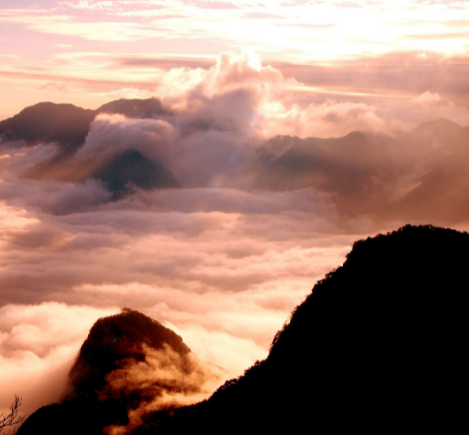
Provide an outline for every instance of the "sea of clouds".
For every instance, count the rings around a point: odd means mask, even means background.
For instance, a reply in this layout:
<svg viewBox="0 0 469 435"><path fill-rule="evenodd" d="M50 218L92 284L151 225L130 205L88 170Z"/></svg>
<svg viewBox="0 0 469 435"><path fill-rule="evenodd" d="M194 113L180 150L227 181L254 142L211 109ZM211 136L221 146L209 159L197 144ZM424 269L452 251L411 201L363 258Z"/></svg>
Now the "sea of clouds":
<svg viewBox="0 0 469 435"><path fill-rule="evenodd" d="M294 309L326 273L342 264L354 241L383 230L396 229L402 222L374 222L366 216L344 220L328 194L308 188L278 192L249 188L249 164L260 145L277 134L324 137L340 137L357 129L394 135L403 126L385 120L373 104L331 100L303 103L294 101L296 80L286 79L278 69L262 66L254 55L225 53L211 69L178 68L171 70L154 93L170 111L157 119L129 119L122 115L102 114L95 119L83 147L73 156L75 167L107 159L127 149L136 149L149 159L158 158L179 180L183 188L151 191L137 190L116 202L101 181L91 178L81 182L27 179L21 176L26 169L52 158L56 152L55 144L41 144L34 147L19 143L2 143L0 150L0 372L2 376L0 408L7 407L16 393L24 398L23 412L29 414L42 405L58 400L63 392L67 374L91 326L98 318L118 313L123 306L143 312L178 333L199 358L224 368L230 377L238 376L258 359L266 357L272 339ZM418 120L425 109L432 117L436 107L469 124L468 110L445 103L439 95L426 93L408 104Z"/></svg>

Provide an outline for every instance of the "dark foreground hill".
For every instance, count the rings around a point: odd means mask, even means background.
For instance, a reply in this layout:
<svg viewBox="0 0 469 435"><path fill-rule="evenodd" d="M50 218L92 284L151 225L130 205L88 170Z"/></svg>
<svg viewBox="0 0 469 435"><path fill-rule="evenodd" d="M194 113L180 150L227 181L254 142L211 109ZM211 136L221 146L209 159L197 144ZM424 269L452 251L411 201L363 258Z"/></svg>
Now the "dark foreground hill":
<svg viewBox="0 0 469 435"><path fill-rule="evenodd" d="M465 412L464 396L467 386L467 305L469 250L469 234L439 228L406 226L395 232L356 242L343 266L330 273L314 287L312 294L293 312L290 322L275 336L268 359L257 363L238 379L227 382L207 402L170 412L155 413L137 430L136 434L209 434L364 433L426 432L451 433L462 423Z"/></svg>
<svg viewBox="0 0 469 435"><path fill-rule="evenodd" d="M467 388L467 305L469 250L469 234L441 228L405 226L397 231L356 242L343 265L316 284L311 294L294 311L289 322L275 337L268 357L247 370L240 378L229 381L207 400L196 405L147 414L132 434L221 434L350 433L424 432L453 433L465 424L465 395ZM120 402L87 399L90 388L98 387L102 374L109 372L105 357L89 367L101 374L81 391L80 382L72 381L80 398L40 410L25 422L17 435L36 433L46 427L48 434L98 433L100 426L93 423L106 415L106 424L126 424L124 414L132 400L131 395L121 397ZM120 333L102 328L92 341L86 340L72 374L76 371L89 349L110 348ZM129 349L124 346L116 351L119 361ZM137 329L149 327L144 321ZM87 369L80 368L77 373L86 373Z"/></svg>
<svg viewBox="0 0 469 435"><path fill-rule="evenodd" d="M180 394L187 395L198 393L205 378L210 375L193 356L181 337L159 323L140 313L125 308L121 314L100 319L96 322L82 346L75 362L69 373L69 384L63 402L42 407L28 418L18 431L18 435L45 433L49 435L60 434L100 434L105 427L115 425L124 426L129 423L128 413L150 403L157 403L159 399Z"/></svg>

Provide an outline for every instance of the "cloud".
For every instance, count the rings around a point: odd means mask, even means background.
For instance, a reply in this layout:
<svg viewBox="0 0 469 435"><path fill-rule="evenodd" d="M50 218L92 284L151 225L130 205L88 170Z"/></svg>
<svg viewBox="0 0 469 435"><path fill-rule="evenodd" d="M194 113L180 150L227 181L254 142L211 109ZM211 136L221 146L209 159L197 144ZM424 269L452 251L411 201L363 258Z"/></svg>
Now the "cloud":
<svg viewBox="0 0 469 435"><path fill-rule="evenodd" d="M59 147L49 143L30 148L23 143L1 143L0 162L0 338L2 370L10 376L1 397L7 404L15 393L23 395L29 410L57 399L68 368L87 331L96 318L124 306L144 312L182 335L197 356L224 368L231 377L239 375L256 360L264 358L272 338L294 308L326 273L341 264L355 239L399 226L398 215L394 222L361 212L351 217L337 207L339 192L346 192L345 199L361 207L360 200L377 191L384 198L406 194L422 181L425 174L441 163L439 152L427 147L424 161L417 151L429 142L419 132L387 134L395 126L379 104L351 97L324 98L311 92L305 101L292 90L300 83L285 77L277 68L262 65L257 57L247 53L223 53L211 68L178 68L170 70L155 91L165 108L147 119L134 119L114 114L103 114L95 118L82 149L53 165ZM113 200L104 183L94 178L94 169L131 149L151 160L159 159L181 182L183 188L145 190L137 188L118 201ZM274 149L268 158L274 160L295 145L301 151L320 150L308 160L300 153L286 163L291 179L300 172L300 163L313 165L305 168L307 175L316 174L319 181L292 189L281 188L274 191L255 189L252 182L265 147ZM410 106L400 115L415 119L434 113L464 114L462 106L451 105L443 91L409 95L401 105ZM46 161L58 171L40 179L20 177L26 170ZM345 135L355 130L367 130L367 134L355 134L336 141L280 137L265 143L277 134L324 137ZM155 362L150 354L146 365L130 375L135 382L145 382ZM457 127L442 123L425 127L427 133L439 135ZM332 173L335 191L325 189ZM167 404L176 398L168 396L161 403ZM51 395L39 395L41 388ZM56 387L49 387L49 376Z"/></svg>
<svg viewBox="0 0 469 435"><path fill-rule="evenodd" d="M413 99L412 100L413 103L424 105L429 105L442 102L442 100L441 96L437 93L432 93L428 91L426 91L426 92Z"/></svg>
<svg viewBox="0 0 469 435"><path fill-rule="evenodd" d="M0 187L0 193L10 205L1 202L0 237L0 286L3 306L15 308L16 318L12 317L11 308L0 311L0 324L5 325L2 334L2 355L8 359L2 362L13 380L5 387L3 400L8 401L14 393L22 394L29 413L35 407L57 399L62 382L87 330L96 318L115 311L115 307L128 306L142 311L181 333L197 355L226 369L230 376L238 375L250 364L265 355L272 337L284 322L292 308L309 292L315 280L340 263L354 238L337 236L335 226L323 218L325 212L334 220L334 212L321 196L308 189L300 192L244 192L232 189L204 188L169 191L139 192L121 201L85 207L78 212L55 214L40 199L61 205L66 197L61 185L72 187L78 184L14 179L14 170L7 174L6 181ZM22 169L21 160L38 149L19 149L25 155L5 159L15 168ZM34 387L23 389L21 377L35 380L31 383ZM55 380L56 389L46 387L48 376ZM52 394L46 396L38 394L43 387ZM7 347L20 353L5 354ZM25 309L30 303L37 304L34 309ZM88 316L86 322L79 320L80 316ZM39 318L31 320L32 312ZM29 375L28 366L35 374Z"/></svg>
<svg viewBox="0 0 469 435"><path fill-rule="evenodd" d="M81 345L93 323L100 317L114 314L118 309L99 309L83 306L72 306L52 302L35 305L21 304L8 304L0 307L0 369L2 373L2 389L0 393L0 409L8 407L14 393L24 398L20 412L24 415L32 413L39 407L58 400L64 391L68 372Z"/></svg>
<svg viewBox="0 0 469 435"><path fill-rule="evenodd" d="M412 99L410 102L419 107L418 117L421 122L429 121L439 118L437 117L449 119L464 126L469 126L469 112L467 107L463 105L459 105L448 99L443 97L438 93L434 93L427 91Z"/></svg>
<svg viewBox="0 0 469 435"><path fill-rule="evenodd" d="M137 150L150 159L163 156L173 140L174 132L173 126L163 120L139 119L128 119L121 115L112 115L102 114L97 116L92 125L83 147L77 151L76 158L80 160L92 159L101 162L109 159L113 156L131 148Z"/></svg>
<svg viewBox="0 0 469 435"><path fill-rule="evenodd" d="M94 121L83 147L75 156L75 163L60 172L70 179L71 173L91 174L112 157L131 149L139 151L147 158L160 161L184 187L205 187L217 185L246 188L249 184L249 167L254 159L256 150L265 138L278 134L322 137L341 136L355 130L376 131L386 131L390 128L384 120L378 116L376 107L361 103L343 102L328 100L322 103L311 103L305 109L284 99L288 87L297 84L293 79L285 79L279 71L269 66L262 66L258 57L247 52L239 53L221 53L216 64L207 70L199 69L177 68L170 70L155 93L164 103L170 114L158 116L158 119L128 119L119 115L100 115Z"/></svg>
<svg viewBox="0 0 469 435"><path fill-rule="evenodd" d="M145 391L145 396L152 396L147 400L143 401L137 409L132 409L128 414L129 422L125 427L115 426L105 428L104 433L115 434L128 433L143 423L142 418L149 413L195 403L205 399L228 378L227 372L220 368L199 359L193 353L185 354L177 353L167 345L158 350L142 345L145 356L145 361L141 362L132 361L123 367L112 372L106 376L106 387L100 393L100 399L125 396L134 391Z"/></svg>
<svg viewBox="0 0 469 435"><path fill-rule="evenodd" d="M284 111L284 107L275 107L271 117L267 121L269 124L268 131L272 131L276 130L279 134L288 135L292 135L300 137L318 137L323 138L344 136L353 131L362 131L387 132L391 130L386 121L378 116L376 112L376 107L361 103L343 102L339 102L332 100L328 100L321 104L309 104L306 109L302 109L295 104L289 111Z"/></svg>

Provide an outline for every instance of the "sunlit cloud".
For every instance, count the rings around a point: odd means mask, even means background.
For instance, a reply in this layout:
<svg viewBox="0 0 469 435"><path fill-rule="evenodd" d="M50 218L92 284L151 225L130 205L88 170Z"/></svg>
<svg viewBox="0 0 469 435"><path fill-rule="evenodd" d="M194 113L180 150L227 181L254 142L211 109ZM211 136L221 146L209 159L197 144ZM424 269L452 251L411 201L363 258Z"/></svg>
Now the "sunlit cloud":
<svg viewBox="0 0 469 435"><path fill-rule="evenodd" d="M207 59L222 51L246 48L254 50L267 60L310 65L359 60L365 57L378 57L388 53L415 53L415 58L428 59L436 52L443 59L467 55L467 33L469 29L469 6L467 2L422 2L409 0L392 2L361 1L343 2L334 1L304 2L273 1L269 2L221 1L75 1L57 2L55 6L21 9L0 9L0 21L11 28L14 36L0 54L5 59L0 73L16 74L16 79L3 75L20 99L26 98L26 92L36 92L36 101L41 99L41 91L48 91L57 101L73 100L89 108L104 103L104 94L126 88L133 89L152 88L148 83L162 78L155 63L153 71L137 61L151 56L162 59L178 56L203 55ZM44 79L28 77L23 74L39 74L35 70L40 65L42 75L57 75L64 81L97 80L127 83L122 86L83 94L83 86L46 88L27 83ZM116 63L114 59L128 56L134 57L134 64ZM29 50L31 35L42 41L36 50ZM3 105L0 111L12 114L12 108Z"/></svg>
<svg viewBox="0 0 469 435"><path fill-rule="evenodd" d="M33 412L40 406L59 399L64 392L66 377L81 345L93 323L100 317L111 315L119 311L118 309L98 309L82 306L69 306L52 302L38 305L19 305L11 304L3 305L0 309L0 367L3 377L3 385L0 395L0 408L6 407L11 400L12 394L18 394L26 398L21 411L27 415Z"/></svg>

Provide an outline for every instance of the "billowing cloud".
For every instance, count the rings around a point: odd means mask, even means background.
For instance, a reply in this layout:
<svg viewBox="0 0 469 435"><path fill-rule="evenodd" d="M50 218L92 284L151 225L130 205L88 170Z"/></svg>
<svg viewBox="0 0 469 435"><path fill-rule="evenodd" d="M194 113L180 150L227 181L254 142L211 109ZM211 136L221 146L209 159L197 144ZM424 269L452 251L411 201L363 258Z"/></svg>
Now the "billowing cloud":
<svg viewBox="0 0 469 435"><path fill-rule="evenodd" d="M170 347L166 345L161 349L156 350L143 345L145 359L142 363L132 361L123 367L112 372L106 377L106 386L100 393L100 399L104 400L111 397L124 397L133 391L144 390L152 392L150 400L143 401L138 408L130 410L128 414L129 422L126 426L112 426L105 428L104 432L113 435L128 433L143 423L142 417L152 412L196 403L209 397L211 393L227 379L228 374L225 370L201 360L192 353L184 354L176 352Z"/></svg>
<svg viewBox="0 0 469 435"><path fill-rule="evenodd" d="M160 157L165 154L173 141L174 129L168 122L162 120L140 119L127 119L121 115L110 115L102 114L97 117L92 125L85 144L77 153L76 158L79 160L85 160L89 159L101 161L109 160L112 156L121 153L126 150L132 148L137 150L147 157L152 158Z"/></svg>
<svg viewBox="0 0 469 435"><path fill-rule="evenodd" d="M441 96L437 93L432 93L428 91L426 91L426 92L413 99L412 100L413 103L424 105L431 104L436 104L441 102L442 100Z"/></svg>
<svg viewBox="0 0 469 435"><path fill-rule="evenodd" d="M292 135L300 137L318 137L323 138L344 136L352 131L366 131L383 132L387 133L392 131L392 127L387 124L385 120L379 117L376 112L376 108L363 103L342 102L338 102L334 100L327 100L321 104L316 104L312 103L303 109L296 105L287 111L282 111L282 107L276 110L267 121L269 126L268 131L272 132L277 130L279 134L288 135Z"/></svg>

